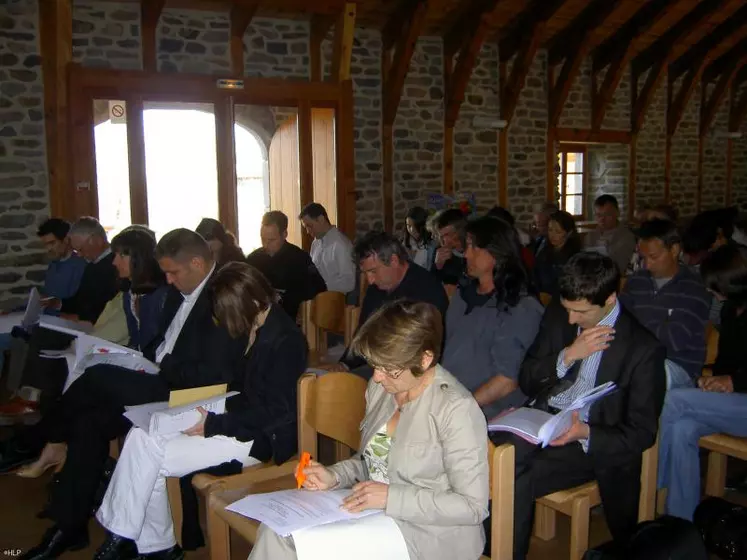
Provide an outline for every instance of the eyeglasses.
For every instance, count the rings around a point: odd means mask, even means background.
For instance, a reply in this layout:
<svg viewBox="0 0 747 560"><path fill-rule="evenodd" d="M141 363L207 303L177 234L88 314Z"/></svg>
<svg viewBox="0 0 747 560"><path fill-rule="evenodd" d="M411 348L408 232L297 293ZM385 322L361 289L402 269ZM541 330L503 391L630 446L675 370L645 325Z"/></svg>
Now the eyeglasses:
<svg viewBox="0 0 747 560"><path fill-rule="evenodd" d="M385 367L374 366L374 368L382 373L388 377L392 379L398 379L404 372L406 368L403 368L395 370L391 370Z"/></svg>

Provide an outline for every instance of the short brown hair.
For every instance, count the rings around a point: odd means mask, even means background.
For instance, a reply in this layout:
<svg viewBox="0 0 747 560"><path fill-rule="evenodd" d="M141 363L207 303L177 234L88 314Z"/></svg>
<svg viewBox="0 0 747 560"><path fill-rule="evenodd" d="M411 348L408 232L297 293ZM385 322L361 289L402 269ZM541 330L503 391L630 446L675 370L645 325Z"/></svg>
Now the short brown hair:
<svg viewBox="0 0 747 560"><path fill-rule="evenodd" d="M202 236L195 232L184 228L179 228L166 233L160 240L156 246L156 259L169 258L179 262L185 262L197 257L201 258L208 263L213 263L213 256L209 246Z"/></svg>
<svg viewBox="0 0 747 560"><path fill-rule="evenodd" d="M425 371L422 366L422 357L425 352L432 352L433 358L429 368L439 362L443 333L442 317L437 308L432 304L407 300L399 300L387 304L374 313L360 328L352 343L352 351L367 360L372 367L391 371L408 369L416 376L422 375Z"/></svg>
<svg viewBox="0 0 747 560"><path fill-rule="evenodd" d="M259 270L245 263L231 262L221 268L213 278L209 285L214 314L218 323L226 328L231 336L235 338L249 334L258 315L269 308L276 300L276 294L269 282Z"/></svg>

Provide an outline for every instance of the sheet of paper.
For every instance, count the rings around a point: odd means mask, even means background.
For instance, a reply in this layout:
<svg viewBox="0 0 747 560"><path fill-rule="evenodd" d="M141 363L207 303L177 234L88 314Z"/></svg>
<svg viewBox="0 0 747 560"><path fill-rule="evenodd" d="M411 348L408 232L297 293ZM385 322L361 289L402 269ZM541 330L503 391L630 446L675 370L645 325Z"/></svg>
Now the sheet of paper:
<svg viewBox="0 0 747 560"><path fill-rule="evenodd" d="M275 532L283 536L287 536L296 531L335 522L360 518L379 513L381 510L368 510L358 514L351 514L340 508L342 501L352 491L348 489L314 492L303 490L285 490L272 493L249 495L230 505L225 509L264 523Z"/></svg>
<svg viewBox="0 0 747 560"><path fill-rule="evenodd" d="M22 312L7 313L9 314L0 315L0 333L10 333L15 326L20 326L23 319L24 313Z"/></svg>
<svg viewBox="0 0 747 560"><path fill-rule="evenodd" d="M34 325L38 323L42 314L43 309L40 295L37 289L34 286L30 291L27 305L20 325L25 329L28 330Z"/></svg>
<svg viewBox="0 0 747 560"><path fill-rule="evenodd" d="M169 402L159 402L127 407L124 416L130 420L134 425L146 431L152 435L164 435L187 430L196 424L200 418L200 413L196 409L201 406L208 412L219 414L225 413L225 400L239 393L234 391L209 398L196 401L176 407L169 407Z"/></svg>
<svg viewBox="0 0 747 560"><path fill-rule="evenodd" d="M500 415L500 416L491 420L488 425L489 431L505 431L510 432L532 443L539 443L540 439L539 435L543 425L554 417L550 414L540 410L529 408L519 408L507 414Z"/></svg>
<svg viewBox="0 0 747 560"><path fill-rule="evenodd" d="M293 532L292 535L298 560L350 560L352 550L356 560L409 560L409 556L404 538L395 521L381 512L359 519L342 521Z"/></svg>

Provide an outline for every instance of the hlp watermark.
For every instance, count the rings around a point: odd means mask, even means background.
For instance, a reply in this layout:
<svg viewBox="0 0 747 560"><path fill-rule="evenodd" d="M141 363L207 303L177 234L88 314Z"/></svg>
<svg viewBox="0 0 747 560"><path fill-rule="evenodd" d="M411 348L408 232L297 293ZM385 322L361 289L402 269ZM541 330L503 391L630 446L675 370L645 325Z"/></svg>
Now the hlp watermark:
<svg viewBox="0 0 747 560"><path fill-rule="evenodd" d="M20 557L22 553L22 549L12 548L6 548L8 549L3 549L3 556L12 558L15 557Z"/></svg>

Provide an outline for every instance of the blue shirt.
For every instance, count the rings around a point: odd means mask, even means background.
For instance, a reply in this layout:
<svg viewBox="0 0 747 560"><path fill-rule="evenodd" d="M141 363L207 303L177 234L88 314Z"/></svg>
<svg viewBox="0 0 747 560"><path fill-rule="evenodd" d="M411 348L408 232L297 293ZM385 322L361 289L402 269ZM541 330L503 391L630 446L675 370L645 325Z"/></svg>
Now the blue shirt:
<svg viewBox="0 0 747 560"><path fill-rule="evenodd" d="M50 262L45 276L45 280L43 289L44 295L60 299L64 299L72 297L77 291L87 263L84 259L74 254L66 258Z"/></svg>
<svg viewBox="0 0 747 560"><path fill-rule="evenodd" d="M596 384L597 373L604 351L598 351L582 360L577 378L572 386L565 391L556 395L549 400L549 404L558 409L563 410L574 402L578 397L594 388ZM614 327L620 313L620 305L618 300L608 314L600 320L597 326ZM564 378L573 364L566 366L564 362L565 350L559 353L556 370L559 379ZM586 423L589 413L589 408L587 407L579 411L580 419ZM589 439L580 441L585 452L588 451ZM579 327L578 334L582 331Z"/></svg>

